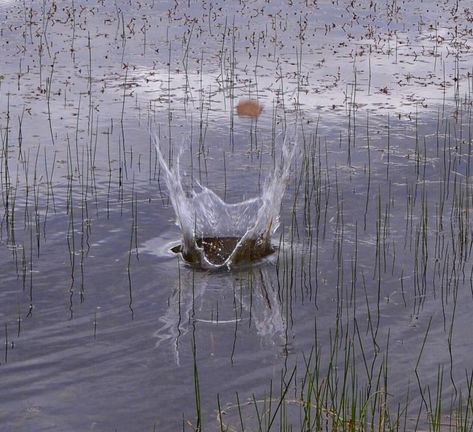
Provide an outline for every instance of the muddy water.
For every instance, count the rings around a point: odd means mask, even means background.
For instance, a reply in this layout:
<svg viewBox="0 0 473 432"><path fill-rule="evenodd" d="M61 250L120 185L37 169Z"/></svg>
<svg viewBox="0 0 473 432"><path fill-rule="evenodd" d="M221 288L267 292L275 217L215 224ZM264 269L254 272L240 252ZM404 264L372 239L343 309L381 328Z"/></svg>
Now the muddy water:
<svg viewBox="0 0 473 432"><path fill-rule="evenodd" d="M0 412L0 429L29 431L189 430L197 424L196 392L204 430L218 430L217 403L225 410L224 423L239 430L241 411L247 428L258 429L255 406L246 402L274 395L298 365L285 404L289 423L299 428L301 386L309 353L318 353L317 373L329 383L348 375L371 403L375 399L377 378L381 377L392 416L406 405L406 429L428 425L429 401L442 381L442 421L452 421L451 410L465 404L471 366L472 240L470 216L472 51L471 8L466 2L364 2L224 3L102 2L4 2L0 2L1 25L0 115L1 141L0 336L2 340ZM184 177L189 184L199 181L230 203L258 196L279 155L278 138L286 126L293 126L298 108L300 146L282 206L281 225L272 241L276 251L265 261L234 271L206 272L188 266L170 251L181 238L148 130L158 132L170 162L183 146ZM264 107L257 121L234 116L237 99L257 98Z"/></svg>
<svg viewBox="0 0 473 432"><path fill-rule="evenodd" d="M203 253L211 264L219 266L225 263L234 251L241 239L237 237L210 237L208 238L197 239L196 246L203 249ZM248 263L254 263L271 254L275 251L274 247L270 244L260 244L255 240L248 240L242 247L235 259L235 264ZM182 253L182 246L179 244L172 247L171 251L177 254ZM199 263L190 255L183 257L187 263Z"/></svg>

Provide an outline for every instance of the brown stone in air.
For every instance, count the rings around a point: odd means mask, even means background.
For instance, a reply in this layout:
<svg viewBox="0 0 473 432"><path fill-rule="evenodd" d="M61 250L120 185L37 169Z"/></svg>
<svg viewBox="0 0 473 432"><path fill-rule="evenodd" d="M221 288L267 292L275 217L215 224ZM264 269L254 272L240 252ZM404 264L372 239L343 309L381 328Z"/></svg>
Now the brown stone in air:
<svg viewBox="0 0 473 432"><path fill-rule="evenodd" d="M250 100L241 100L238 104L236 108L238 116L243 117L256 118L262 113L263 107L258 101L249 99Z"/></svg>

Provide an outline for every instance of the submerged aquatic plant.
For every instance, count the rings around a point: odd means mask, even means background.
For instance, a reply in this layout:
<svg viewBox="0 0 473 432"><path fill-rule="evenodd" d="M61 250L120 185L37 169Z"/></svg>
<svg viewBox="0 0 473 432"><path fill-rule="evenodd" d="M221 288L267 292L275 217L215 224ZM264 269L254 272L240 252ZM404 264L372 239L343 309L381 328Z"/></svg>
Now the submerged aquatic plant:
<svg viewBox="0 0 473 432"><path fill-rule="evenodd" d="M281 156L272 173L266 180L260 196L232 204L226 203L210 189L196 182L197 189L184 190L180 169L181 148L174 167L170 167L162 155L159 138L154 134L154 139L158 158L170 196L171 203L176 214L176 223L180 228L182 237L180 245L172 250L180 253L187 262L209 269L232 266L261 259L274 251L271 241L271 237L279 226L279 212L297 143L297 137L292 142L285 135L282 146Z"/></svg>

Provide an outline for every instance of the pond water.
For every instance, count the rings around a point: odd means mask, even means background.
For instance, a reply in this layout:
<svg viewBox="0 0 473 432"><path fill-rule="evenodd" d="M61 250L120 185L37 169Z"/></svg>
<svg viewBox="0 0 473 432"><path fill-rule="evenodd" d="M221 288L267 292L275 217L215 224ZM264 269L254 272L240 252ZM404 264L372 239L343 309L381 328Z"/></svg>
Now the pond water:
<svg viewBox="0 0 473 432"><path fill-rule="evenodd" d="M469 1L243 1L239 2L85 1L43 1L0 1L0 191L0 337L3 341L0 359L0 429L28 431L278 430L391 429L415 430L472 428L472 356L473 256L471 161L473 118L473 9ZM298 144L282 201L278 229L271 238L275 253L257 262L229 269L205 270L190 266L170 250L180 244L181 235L152 137L159 135L164 159L172 166L181 151L182 179L190 188L199 182L229 204L260 196L281 155L284 137L290 135ZM235 108L241 99L257 99L264 109L257 119L238 117Z"/></svg>

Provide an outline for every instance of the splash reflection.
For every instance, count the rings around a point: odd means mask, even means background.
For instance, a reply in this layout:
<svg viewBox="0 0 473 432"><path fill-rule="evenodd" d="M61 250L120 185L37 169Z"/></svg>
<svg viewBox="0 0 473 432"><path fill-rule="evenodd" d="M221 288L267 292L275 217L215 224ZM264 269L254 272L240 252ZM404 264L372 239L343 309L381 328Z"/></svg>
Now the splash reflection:
<svg viewBox="0 0 473 432"><path fill-rule="evenodd" d="M246 328L255 333L265 345L271 344L277 349L287 351L287 323L283 314L283 309L275 282L275 276L271 266L266 265L252 266L237 272L204 272L183 265L179 258L178 265L179 271L175 286L168 300L167 310L159 320L162 325L154 332L156 347L163 347L168 344L172 347L175 364L180 365L180 341L193 327L197 323L217 329L228 340L228 334L232 334L234 348L241 329Z"/></svg>

